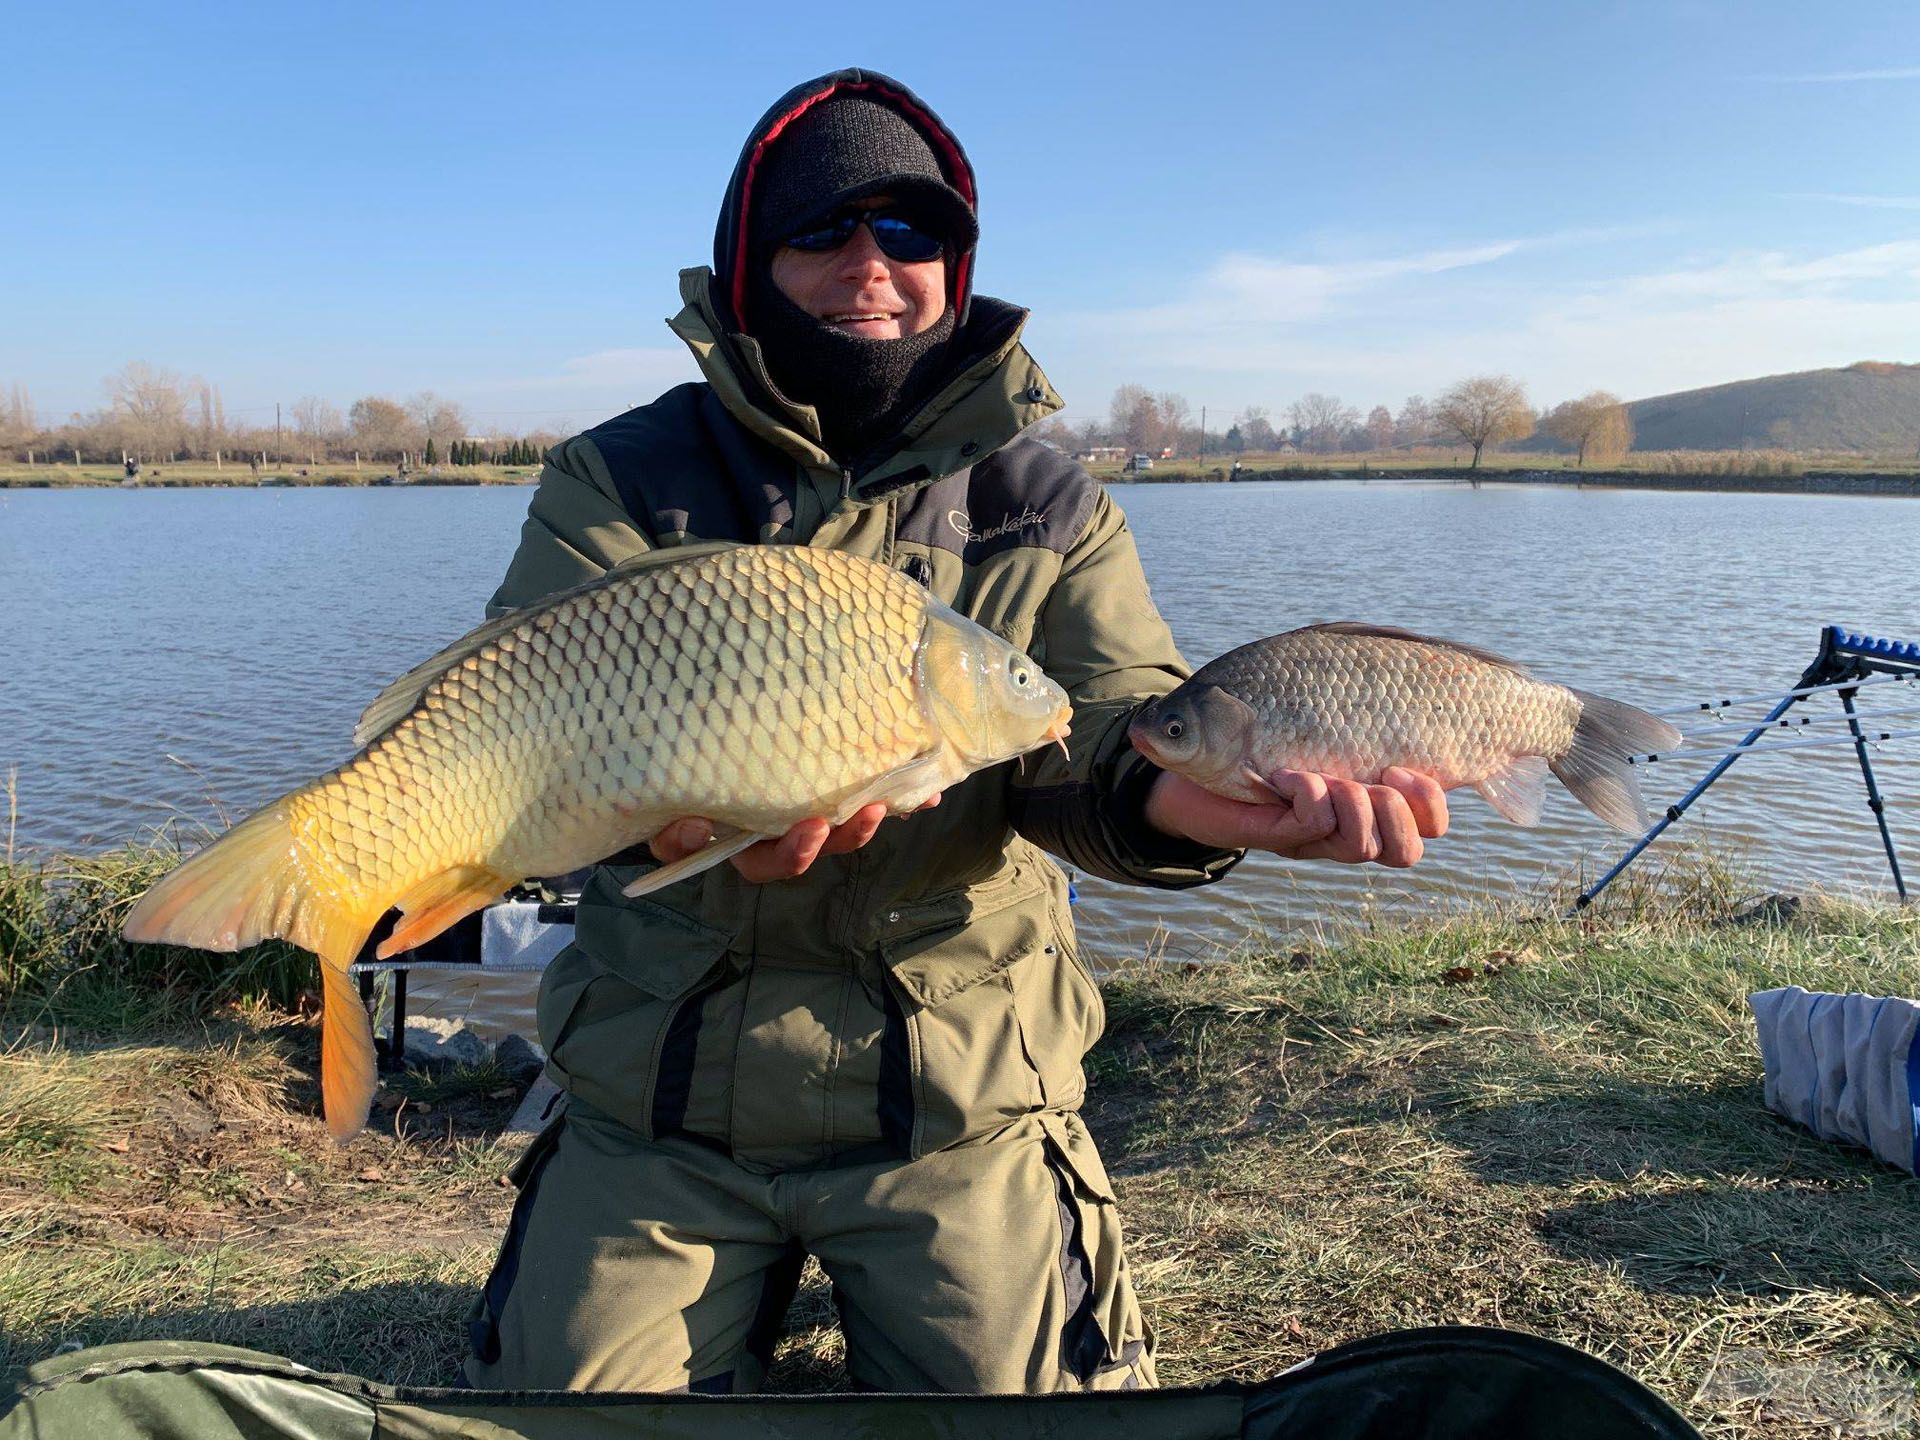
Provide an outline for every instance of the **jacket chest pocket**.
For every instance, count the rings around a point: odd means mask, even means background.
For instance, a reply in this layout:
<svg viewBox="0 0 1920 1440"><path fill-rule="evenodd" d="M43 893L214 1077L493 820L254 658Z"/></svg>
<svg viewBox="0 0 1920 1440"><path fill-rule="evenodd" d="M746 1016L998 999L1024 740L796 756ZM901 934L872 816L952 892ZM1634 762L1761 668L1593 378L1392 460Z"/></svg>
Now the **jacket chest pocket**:
<svg viewBox="0 0 1920 1440"><path fill-rule="evenodd" d="M730 935L656 902L619 896L620 881L604 869L594 875L578 907L575 943L554 960L541 993L539 1022L551 1066L559 1072L567 1090L639 1133L651 1137L679 1129L685 1114L699 1036L700 1011L708 993L726 980Z"/></svg>
<svg viewBox="0 0 1920 1440"><path fill-rule="evenodd" d="M1046 1081L1060 1070L1052 1053L1064 1041L1052 1016L1025 1010L1018 997L1030 974L1063 963L1050 914L1046 878L1031 866L1017 865L984 886L943 896L889 914L882 950L891 990L888 1021L894 1064L883 1067L882 1114L902 1115L902 1101L911 1104L910 1153L923 1155L993 1129L1021 1115L1064 1102ZM1077 1036L1071 1066L1078 1073Z"/></svg>

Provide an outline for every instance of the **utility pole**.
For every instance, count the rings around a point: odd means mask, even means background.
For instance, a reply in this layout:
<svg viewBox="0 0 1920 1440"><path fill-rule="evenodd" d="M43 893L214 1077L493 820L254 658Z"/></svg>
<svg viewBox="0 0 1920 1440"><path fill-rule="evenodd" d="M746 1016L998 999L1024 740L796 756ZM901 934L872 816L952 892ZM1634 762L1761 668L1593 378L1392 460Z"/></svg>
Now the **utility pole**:
<svg viewBox="0 0 1920 1440"><path fill-rule="evenodd" d="M1207 423L1207 407L1203 404L1201 413L1200 436L1198 455L1204 458Z"/></svg>
<svg viewBox="0 0 1920 1440"><path fill-rule="evenodd" d="M281 409L280 402L276 402L276 420L275 424L276 446L276 456L282 447Z"/></svg>

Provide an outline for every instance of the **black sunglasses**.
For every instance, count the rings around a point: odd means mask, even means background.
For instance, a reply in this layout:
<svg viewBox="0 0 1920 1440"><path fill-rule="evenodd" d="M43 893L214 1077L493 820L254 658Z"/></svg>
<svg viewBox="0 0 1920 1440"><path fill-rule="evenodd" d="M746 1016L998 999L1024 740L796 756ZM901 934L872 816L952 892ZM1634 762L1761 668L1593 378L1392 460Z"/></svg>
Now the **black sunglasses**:
<svg viewBox="0 0 1920 1440"><path fill-rule="evenodd" d="M866 225L882 253L893 260L909 263L922 263L941 257L945 247L944 239L894 209L849 209L838 211L817 227L790 236L783 242L788 247L807 252L830 252L847 244L860 226Z"/></svg>

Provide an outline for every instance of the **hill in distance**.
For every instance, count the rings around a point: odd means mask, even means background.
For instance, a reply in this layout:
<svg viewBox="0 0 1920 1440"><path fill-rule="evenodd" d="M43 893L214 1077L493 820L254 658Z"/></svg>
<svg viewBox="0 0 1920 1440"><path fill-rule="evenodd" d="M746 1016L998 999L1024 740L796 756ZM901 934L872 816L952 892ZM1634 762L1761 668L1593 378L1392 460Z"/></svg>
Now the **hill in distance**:
<svg viewBox="0 0 1920 1440"><path fill-rule="evenodd" d="M1634 449L1642 451L1766 449L1851 451L1913 455L1920 446L1920 364L1862 361L1845 367L1776 375L1642 399L1628 404L1635 431Z"/></svg>

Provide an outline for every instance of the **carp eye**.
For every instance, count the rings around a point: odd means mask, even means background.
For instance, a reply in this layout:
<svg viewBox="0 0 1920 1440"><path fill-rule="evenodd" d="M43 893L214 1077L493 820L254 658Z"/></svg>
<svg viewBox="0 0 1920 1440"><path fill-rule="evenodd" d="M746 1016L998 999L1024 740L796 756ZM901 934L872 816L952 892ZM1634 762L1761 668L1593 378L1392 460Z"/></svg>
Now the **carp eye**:
<svg viewBox="0 0 1920 1440"><path fill-rule="evenodd" d="M1181 737L1185 729L1184 723L1178 717L1167 721L1164 727L1164 734L1171 739L1177 739Z"/></svg>
<svg viewBox="0 0 1920 1440"><path fill-rule="evenodd" d="M1008 665L1014 684L1019 687L1025 687L1030 684L1031 676L1030 671L1016 660L1010 658Z"/></svg>

